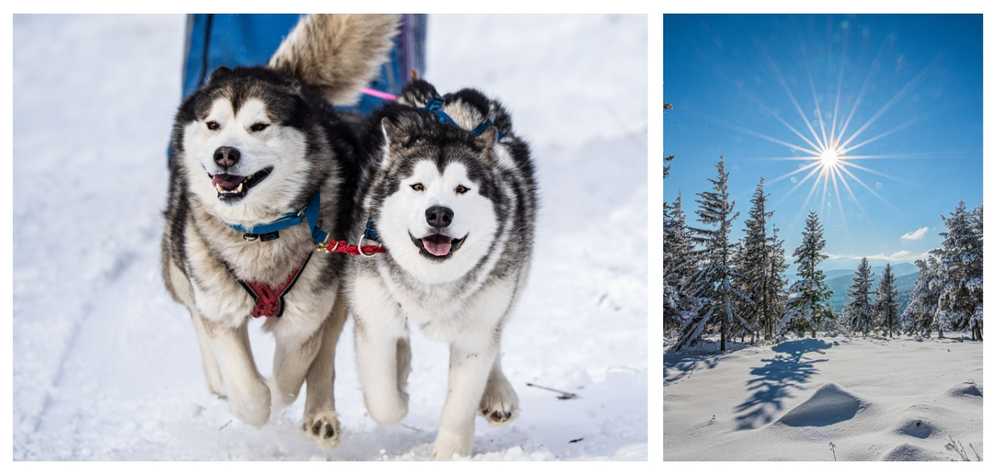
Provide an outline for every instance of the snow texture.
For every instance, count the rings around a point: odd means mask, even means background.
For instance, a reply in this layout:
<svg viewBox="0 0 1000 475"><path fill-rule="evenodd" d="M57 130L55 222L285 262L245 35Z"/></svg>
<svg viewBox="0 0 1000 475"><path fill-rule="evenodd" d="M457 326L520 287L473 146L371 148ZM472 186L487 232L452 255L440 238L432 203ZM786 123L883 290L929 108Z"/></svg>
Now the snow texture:
<svg viewBox="0 0 1000 475"><path fill-rule="evenodd" d="M919 339L833 338L790 340L769 348L733 345L737 349L722 355L707 349L718 349L718 342L708 342L688 352L665 354L664 453L667 460L959 460L958 452L948 449L953 440L965 449L970 460L983 455L982 343L947 333L945 339Z"/></svg>
<svg viewBox="0 0 1000 475"><path fill-rule="evenodd" d="M160 280L159 245L166 188L165 151L173 113L179 99L184 20L176 16L16 16L14 23L14 459L228 459L369 460L428 459L445 390L447 351L444 345L415 336L410 412L403 426L380 428L365 414L356 373L350 324L341 337L335 393L345 432L339 449L321 450L299 432L303 397L259 430L231 418L225 402L210 396L203 381L193 329L184 309L170 301ZM509 427L496 429L477 421L475 459L646 459L646 271L646 21L643 16L473 17L431 17L428 41L429 79L444 91L472 85L500 98L510 108L517 131L532 144L541 186L541 208L532 278L504 338L504 367L521 398L522 416ZM273 342L254 321L251 338L261 372L270 374ZM571 391L580 397L562 401L553 393L525 386L529 382Z"/></svg>

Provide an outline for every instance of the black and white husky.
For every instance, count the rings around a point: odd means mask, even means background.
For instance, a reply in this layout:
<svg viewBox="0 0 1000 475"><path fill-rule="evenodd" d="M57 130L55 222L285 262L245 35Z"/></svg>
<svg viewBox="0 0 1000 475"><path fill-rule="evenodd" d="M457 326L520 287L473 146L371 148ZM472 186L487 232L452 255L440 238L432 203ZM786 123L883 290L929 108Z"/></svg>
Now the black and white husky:
<svg viewBox="0 0 1000 475"><path fill-rule="evenodd" d="M176 116L171 145L172 150L170 182L162 249L163 276L170 295L190 311L200 346L203 366L210 391L227 399L232 413L246 423L259 426L268 420L272 408L295 401L304 381L308 383L303 428L322 444L335 445L339 439L339 425L332 396L334 351L347 313L341 290L345 256L313 252L327 236L340 239L352 228L352 216L362 157L359 131L334 112L329 102L349 101L366 84L386 57L399 19L394 16L363 15L316 15L303 18L265 67L215 70L207 84L183 101ZM272 378L267 384L258 372L246 334L249 317L267 316L265 325L276 339Z"/></svg>
<svg viewBox="0 0 1000 475"><path fill-rule="evenodd" d="M365 235L365 226L375 229L366 236L378 239L386 252L351 261L348 294L355 323L357 360L366 406L371 416L381 423L397 423L408 413L406 385L410 364L409 325L415 326L430 337L450 344L450 359L447 396L433 453L439 460L471 454L475 414L480 413L492 424L505 424L518 413L518 397L500 367L500 345L504 327L527 277L533 247L536 200L534 173L527 145L511 132L510 118L501 105L470 89L440 97L430 84L417 80L405 89L399 104L389 105L374 118L366 148L375 152L366 165L355 224L355 235Z"/></svg>

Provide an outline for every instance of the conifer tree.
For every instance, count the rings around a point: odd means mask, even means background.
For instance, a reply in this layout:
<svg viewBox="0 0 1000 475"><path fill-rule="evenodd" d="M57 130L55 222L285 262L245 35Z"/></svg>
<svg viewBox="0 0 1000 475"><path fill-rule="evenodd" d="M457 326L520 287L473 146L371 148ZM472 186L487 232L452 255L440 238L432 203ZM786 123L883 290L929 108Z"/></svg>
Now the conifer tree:
<svg viewBox="0 0 1000 475"><path fill-rule="evenodd" d="M919 271L918 277L911 292L909 302L901 316L902 327L908 334L916 334L928 338L934 328L934 319L940 294L939 269L938 260L931 256L927 258L915 261Z"/></svg>
<svg viewBox="0 0 1000 475"><path fill-rule="evenodd" d="M946 231L942 233L943 239L941 247L931 252L941 261L942 285L936 317L940 335L942 327L971 331L973 339L982 340L983 258L981 213L978 209L970 213L967 209L963 200L950 215L942 217L945 222Z"/></svg>
<svg viewBox="0 0 1000 475"><path fill-rule="evenodd" d="M863 257L854 275L852 284L849 290L849 300L845 308L848 326L852 332L860 332L866 336L873 327L873 309L870 297L873 283L871 268L867 259Z"/></svg>
<svg viewBox="0 0 1000 475"><path fill-rule="evenodd" d="M783 314L787 300L787 292L785 291L786 281L784 274L787 268L783 246L784 242L778 236L779 229L774 225L768 239L768 253L765 276L765 288L764 301L766 309L765 319L761 323L764 339L770 341L774 339L776 330L776 324Z"/></svg>
<svg viewBox="0 0 1000 475"><path fill-rule="evenodd" d="M896 292L894 275L892 273L891 265L887 263L881 279L877 294L875 306L876 318L880 327L889 338L893 338L893 332L897 329L898 323L898 297Z"/></svg>
<svg viewBox="0 0 1000 475"><path fill-rule="evenodd" d="M741 250L738 268L739 287L746 295L748 299L742 307L740 314L756 328L760 328L764 326L769 317L769 310L768 294L771 290L768 276L771 249L767 232L767 222L774 213L766 209L767 196L764 191L764 179L760 178L751 201L751 205L748 218L745 222L745 233L741 243ZM757 332L753 332L755 342Z"/></svg>
<svg viewBox="0 0 1000 475"><path fill-rule="evenodd" d="M787 328L790 323L797 333L809 328L813 339L824 318L829 318L833 315L825 305L832 293L826 284L823 271L819 269L820 263L828 257L823 252L825 241L823 237L823 229L816 212L812 210L807 219L802 242L793 254L797 267L797 280L790 289L792 294L783 321L782 327Z"/></svg>
<svg viewBox="0 0 1000 475"><path fill-rule="evenodd" d="M708 227L691 229L693 238L701 247L700 253L704 268L699 272L701 295L712 301L707 318L711 321L718 322L720 330L720 351L724 352L728 335L728 330L737 318L734 314L734 305L745 298L734 285L734 268L735 244L729 240L732 226L739 213L735 211L735 201L730 201L727 173L724 160L721 156L716 166L717 178L708 180L712 185L712 190L698 193L698 221Z"/></svg>
<svg viewBox="0 0 1000 475"><path fill-rule="evenodd" d="M697 274L697 258L694 245L682 206L682 199L680 193L672 203L664 203L663 219L664 223L663 250L664 306L664 332L675 330L688 322L697 312L699 303L693 295L689 284L691 279Z"/></svg>

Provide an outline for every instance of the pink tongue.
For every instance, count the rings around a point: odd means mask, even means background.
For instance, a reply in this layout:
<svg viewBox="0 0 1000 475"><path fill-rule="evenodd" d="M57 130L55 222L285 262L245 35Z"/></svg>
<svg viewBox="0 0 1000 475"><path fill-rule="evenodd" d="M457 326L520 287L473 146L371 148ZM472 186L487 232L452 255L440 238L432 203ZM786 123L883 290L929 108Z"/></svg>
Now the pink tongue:
<svg viewBox="0 0 1000 475"><path fill-rule="evenodd" d="M440 257L448 255L451 248L451 240L442 240L442 242L437 242L427 239L422 239L421 241L424 249L432 255Z"/></svg>
<svg viewBox="0 0 1000 475"><path fill-rule="evenodd" d="M221 174L212 176L212 181L214 185L220 185L223 189L227 190L231 190L236 188L243 180L243 176L233 175L228 175Z"/></svg>

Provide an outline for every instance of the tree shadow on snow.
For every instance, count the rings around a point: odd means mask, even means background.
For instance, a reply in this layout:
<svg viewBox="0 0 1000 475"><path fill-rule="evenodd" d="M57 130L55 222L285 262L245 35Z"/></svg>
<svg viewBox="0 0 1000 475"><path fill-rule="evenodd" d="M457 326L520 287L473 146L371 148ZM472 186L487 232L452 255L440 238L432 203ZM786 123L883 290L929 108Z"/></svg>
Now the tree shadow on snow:
<svg viewBox="0 0 1000 475"><path fill-rule="evenodd" d="M716 367L718 363L728 357L728 353L745 348L747 344L727 341L727 353L721 353L717 351L718 342L700 342L695 348L672 352L664 352L663 357L663 384L667 385L681 380L689 376L699 368L711 369ZM715 348L709 350L705 349L709 344Z"/></svg>
<svg viewBox="0 0 1000 475"><path fill-rule="evenodd" d="M764 364L750 370L751 378L745 383L750 394L744 402L734 408L738 430L754 429L771 422L782 409L784 400L791 396L790 390L804 389L804 385L818 370L813 366L817 363L824 362L828 359L802 359L805 355L811 352L822 354L833 345L822 340L811 338L784 342L771 348L776 354L773 358L762 360Z"/></svg>

